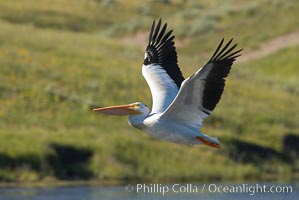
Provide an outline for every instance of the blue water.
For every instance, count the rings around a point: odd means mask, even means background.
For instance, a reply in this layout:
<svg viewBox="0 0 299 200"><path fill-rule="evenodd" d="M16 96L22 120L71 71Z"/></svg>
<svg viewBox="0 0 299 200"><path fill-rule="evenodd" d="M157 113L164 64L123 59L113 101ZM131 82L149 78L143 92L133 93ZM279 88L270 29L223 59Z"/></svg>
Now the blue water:
<svg viewBox="0 0 299 200"><path fill-rule="evenodd" d="M153 199L160 200L199 199L212 200L217 199L228 200L237 199L235 200L244 199L281 200L289 199L292 200L299 200L299 189L298 184L258 183L250 184L211 184L206 184L203 190L203 184L176 184L178 185L170 184L166 185L158 184L139 184L141 185L134 184L126 186L78 186L39 188L0 188L0 200L97 200L101 199L114 200L140 200ZM277 187L277 192L273 193L269 191L265 192L257 191L256 186L258 184L261 188L264 184L267 190L272 186ZM292 187L287 191L282 191L284 186ZM240 189L243 185L243 191L236 192L236 188ZM137 192L137 187L139 188Z"/></svg>

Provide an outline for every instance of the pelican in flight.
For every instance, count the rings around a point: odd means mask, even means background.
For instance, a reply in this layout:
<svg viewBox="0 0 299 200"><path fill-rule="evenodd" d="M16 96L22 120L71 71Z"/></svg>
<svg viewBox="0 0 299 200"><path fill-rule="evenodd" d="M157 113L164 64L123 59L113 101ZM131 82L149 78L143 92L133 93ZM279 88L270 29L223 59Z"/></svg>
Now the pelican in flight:
<svg viewBox="0 0 299 200"><path fill-rule="evenodd" d="M176 49L174 43L174 35L172 35L172 30L166 32L167 26L166 22L162 27L161 18L156 25L154 20L151 29L142 67L142 73L150 89L152 96L152 111L144 104L140 102L133 103L126 105L112 106L93 109L93 111L111 115L129 115L128 121L130 125L145 132L154 137L167 141L175 143L192 145L199 144L204 144L211 147L220 148L220 143L218 139L207 135L200 132L203 120L210 115L219 101L223 92L225 84L225 79L229 73L232 65L235 60L241 54L237 54L243 49L235 50L237 44L231 45L232 39L224 45L224 39L222 39L209 61L194 74L185 80L178 65Z"/></svg>

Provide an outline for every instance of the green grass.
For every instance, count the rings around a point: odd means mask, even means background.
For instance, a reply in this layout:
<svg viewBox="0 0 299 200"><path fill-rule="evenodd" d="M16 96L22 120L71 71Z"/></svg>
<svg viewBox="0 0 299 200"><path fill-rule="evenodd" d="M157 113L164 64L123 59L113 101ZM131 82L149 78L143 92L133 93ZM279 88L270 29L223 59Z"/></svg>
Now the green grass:
<svg viewBox="0 0 299 200"><path fill-rule="evenodd" d="M246 3L242 1L224 1L220 7L216 0L208 3L190 1L186 4L179 0L168 3L161 1L131 1L125 4L118 1L62 1L0 1L0 171L0 181L42 181L58 179L131 180L193 181L256 179L271 177L288 179L298 173L299 165L295 158L290 157L291 161L281 160L276 154L290 156L284 151L283 139L287 134L299 135L298 116L299 101L298 96L298 46L282 50L268 57L242 64L237 63L231 73L222 99L212 116L205 121L203 132L221 139L223 147L220 151L203 146L191 147L168 143L154 139L139 131L128 126L126 117L101 116L91 112L92 107L128 103L138 101L151 105L151 97L146 83L141 76L141 67L144 50L139 44L128 45L122 41L123 36L131 36L138 32L147 32L152 20L161 17L168 21L169 25L178 36L178 42L187 41L185 45L178 47L179 61L186 78L199 68L208 58L222 36L234 36L241 47L254 49L261 42L299 28L297 17L298 1L254 1ZM243 162L230 155L237 151L232 142L236 140L271 150L273 157L269 156L262 162ZM92 156L83 162L75 163L73 168L59 159L60 153L53 148L53 144L59 145L66 150L73 152L91 152ZM59 166L54 165L49 160L53 155Z"/></svg>

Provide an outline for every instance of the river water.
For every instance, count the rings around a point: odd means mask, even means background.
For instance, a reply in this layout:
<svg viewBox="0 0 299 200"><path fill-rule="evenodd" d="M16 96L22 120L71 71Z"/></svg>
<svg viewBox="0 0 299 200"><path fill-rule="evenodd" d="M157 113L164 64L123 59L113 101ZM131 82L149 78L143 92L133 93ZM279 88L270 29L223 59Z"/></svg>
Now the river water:
<svg viewBox="0 0 299 200"><path fill-rule="evenodd" d="M212 200L219 199L226 200L241 199L284 200L299 200L299 188L298 184L291 183L287 184L271 183L229 184L215 184L211 183L207 184L196 184L198 183L190 184L183 183L181 184L130 184L122 186L78 186L56 187L41 187L0 188L0 200L101 200L99 199L108 200L145 200L149 199L162 200L199 199Z"/></svg>

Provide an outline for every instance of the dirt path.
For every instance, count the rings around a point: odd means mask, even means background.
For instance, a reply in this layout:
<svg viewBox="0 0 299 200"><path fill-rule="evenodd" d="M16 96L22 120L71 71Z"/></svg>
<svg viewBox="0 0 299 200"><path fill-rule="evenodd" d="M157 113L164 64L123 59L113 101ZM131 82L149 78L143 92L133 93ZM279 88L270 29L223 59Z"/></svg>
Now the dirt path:
<svg viewBox="0 0 299 200"><path fill-rule="evenodd" d="M260 44L258 48L253 51L246 51L246 48L242 53L242 57L238 58L238 62L246 62L250 60L254 60L267 56L280 50L284 48L295 46L299 44L299 30L296 30L296 31L277 37L264 42ZM143 47L147 40L148 34L147 32L140 32L133 36L127 36L123 38L122 37L122 42L129 44ZM187 41L180 41L176 40L176 46L178 47L183 46L189 42Z"/></svg>
<svg viewBox="0 0 299 200"><path fill-rule="evenodd" d="M246 62L250 60L254 60L267 56L280 50L284 48L295 46L299 44L299 30L293 32L277 37L265 42L261 43L259 47L256 50L247 52L246 53L245 49L240 58L238 58L238 62Z"/></svg>
<svg viewBox="0 0 299 200"><path fill-rule="evenodd" d="M146 43L147 45L148 39L148 32L138 32L134 35L132 35L124 36L120 41L128 45L132 45L142 47L140 48L145 48ZM181 47L187 44L188 44L189 40L187 39L177 39L176 37L175 42L175 46L177 47Z"/></svg>

